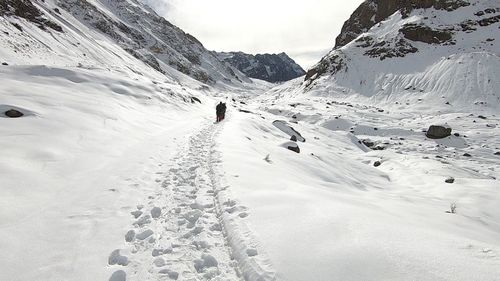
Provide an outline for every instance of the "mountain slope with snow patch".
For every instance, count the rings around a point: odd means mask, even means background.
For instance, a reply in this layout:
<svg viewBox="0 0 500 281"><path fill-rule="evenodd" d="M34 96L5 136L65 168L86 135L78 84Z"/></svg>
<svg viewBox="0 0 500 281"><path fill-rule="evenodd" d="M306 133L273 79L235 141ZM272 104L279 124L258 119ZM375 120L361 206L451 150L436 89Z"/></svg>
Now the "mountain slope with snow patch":
<svg viewBox="0 0 500 281"><path fill-rule="evenodd" d="M372 27L349 42L334 49L309 71L306 77L305 91L325 95L339 93L345 96L369 97L371 101L383 104L388 102L414 105L420 103L439 107L443 110L463 110L472 109L497 111L500 106L500 96L497 90L500 86L500 82L497 78L500 74L499 40L500 8L497 1L465 1L466 5L459 5L453 9L419 8L404 12L402 8Z"/></svg>

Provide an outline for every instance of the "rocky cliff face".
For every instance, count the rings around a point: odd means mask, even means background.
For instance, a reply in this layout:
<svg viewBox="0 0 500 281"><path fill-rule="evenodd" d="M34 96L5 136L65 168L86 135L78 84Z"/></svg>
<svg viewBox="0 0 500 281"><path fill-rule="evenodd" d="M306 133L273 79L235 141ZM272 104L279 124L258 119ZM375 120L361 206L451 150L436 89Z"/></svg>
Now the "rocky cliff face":
<svg viewBox="0 0 500 281"><path fill-rule="evenodd" d="M496 0L437 0L414 1L370 0L364 2L345 24L342 32L337 39L337 46L317 64L307 72L303 87L306 92L319 92L323 95L326 88L333 94L339 90L343 93L349 93L386 101L391 98L394 102L407 104L411 101L421 103L424 97L438 104L459 105L465 108L471 106L487 106L494 107L500 104L500 97L497 90L500 60L498 44L500 40L500 2Z"/></svg>
<svg viewBox="0 0 500 281"><path fill-rule="evenodd" d="M177 70L202 82L210 84L220 80L241 82L244 78L237 75L231 68L226 66L214 55L205 49L203 45L197 39L183 31L155 13L153 10L136 0L105 0L99 1L99 7L90 1L82 0L58 0L58 5L86 24L104 33L113 39L131 54L162 73L165 65L169 65Z"/></svg>
<svg viewBox="0 0 500 281"><path fill-rule="evenodd" d="M462 0L370 0L362 3L344 24L341 33L336 40L336 48L342 47L356 38L361 34L367 31L376 24L386 19L399 10L404 17L408 17L411 12L416 9L431 8L442 10L452 11L462 7L470 5L470 3Z"/></svg>
<svg viewBox="0 0 500 281"><path fill-rule="evenodd" d="M52 21L51 21L44 16L42 11L35 6L30 0L0 0L0 16L5 16L7 17L14 16L26 19L42 29L50 28L58 32L62 32L62 27ZM21 31L23 29L18 25L14 26Z"/></svg>
<svg viewBox="0 0 500 281"><path fill-rule="evenodd" d="M262 54L252 55L239 52L231 52L227 53L218 53L218 57L226 63L244 73L249 77L270 82L284 82L304 75L305 71L292 59L286 53L274 54Z"/></svg>
<svg viewBox="0 0 500 281"><path fill-rule="evenodd" d="M463 35L475 32L479 33L481 28L497 24L500 19L500 6L496 1L453 0L369 0L362 3L345 23L340 34L337 38L335 48L316 65L307 72L305 80L311 82L325 74L334 74L349 66L346 62L350 59L345 50L359 50L365 56L382 60L405 57L409 54L424 53L425 46L417 43L424 43L428 45L439 45L445 47L441 50L446 50L446 46L457 45L457 38L462 39ZM461 50L479 50L483 47L480 41L475 48L465 44Z"/></svg>

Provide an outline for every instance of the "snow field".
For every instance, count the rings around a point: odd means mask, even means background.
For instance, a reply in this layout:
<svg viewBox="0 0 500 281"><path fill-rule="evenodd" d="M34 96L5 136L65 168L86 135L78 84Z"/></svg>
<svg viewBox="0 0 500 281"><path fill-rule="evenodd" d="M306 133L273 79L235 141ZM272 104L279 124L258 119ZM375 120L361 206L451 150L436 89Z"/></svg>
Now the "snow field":
<svg viewBox="0 0 500 281"><path fill-rule="evenodd" d="M2 154L0 161L2 184L0 246L5 252L1 259L3 266L0 272L0 279L5 280L44 280L62 279L67 280L88 280L109 278L104 270L107 263L107 255L115 248L129 219L131 209L144 197L156 189L155 174L161 162L168 163L185 136L192 132L211 111L211 107L190 103L189 94L179 86L161 82L152 83L151 79L124 73L38 66L10 67L0 69L3 82L0 86L0 109L15 108L29 114L19 119L0 118L0 127ZM33 270L26 269L28 264Z"/></svg>
<svg viewBox="0 0 500 281"><path fill-rule="evenodd" d="M498 123L498 118L490 114L485 121L465 113L434 116L431 111L394 111L379 107L305 95L286 98L286 94L272 106L272 97L263 96L260 107L268 112L259 112L255 107L258 103L247 109L258 114L237 113L225 127L220 139L224 165L234 198L249 208L248 225L272 262L280 280L333 280L382 280L497 280L499 264L500 226L495 204L500 198L498 183L499 159L494 153L500 146L493 136L498 133L496 128L487 127L484 123ZM290 120L292 126L308 141L298 144L302 152L298 155L280 146L291 138L272 125L273 120ZM422 129L436 122L449 123L461 136L436 141L426 139ZM373 151L358 141L369 139L387 148ZM456 214L449 214L451 204L457 204ZM450 175L456 179L454 184L444 183ZM473 157L462 156L468 151ZM373 167L378 160L380 167Z"/></svg>

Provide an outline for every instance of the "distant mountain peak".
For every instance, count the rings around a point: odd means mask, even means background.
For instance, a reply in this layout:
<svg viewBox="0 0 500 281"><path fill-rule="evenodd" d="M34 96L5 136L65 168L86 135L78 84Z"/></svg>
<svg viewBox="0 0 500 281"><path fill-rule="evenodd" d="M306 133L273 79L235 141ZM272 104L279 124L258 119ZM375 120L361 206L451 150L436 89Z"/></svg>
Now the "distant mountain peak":
<svg viewBox="0 0 500 281"><path fill-rule="evenodd" d="M299 65L284 52L277 54L258 54L254 55L241 52L222 52L217 54L220 59L252 78L263 80L270 82L282 82L294 79L304 75L305 72L300 65Z"/></svg>

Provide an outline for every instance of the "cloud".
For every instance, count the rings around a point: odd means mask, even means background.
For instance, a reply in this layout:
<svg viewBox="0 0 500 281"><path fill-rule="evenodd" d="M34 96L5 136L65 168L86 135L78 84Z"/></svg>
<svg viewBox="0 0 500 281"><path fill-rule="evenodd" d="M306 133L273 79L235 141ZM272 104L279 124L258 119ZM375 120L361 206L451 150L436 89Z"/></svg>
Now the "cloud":
<svg viewBox="0 0 500 281"><path fill-rule="evenodd" d="M335 38L339 33L344 22L362 1L318 0L178 0L143 0L168 20L199 39L208 49L220 51L241 51L249 53L275 53L286 52L305 68L312 66L334 46Z"/></svg>

